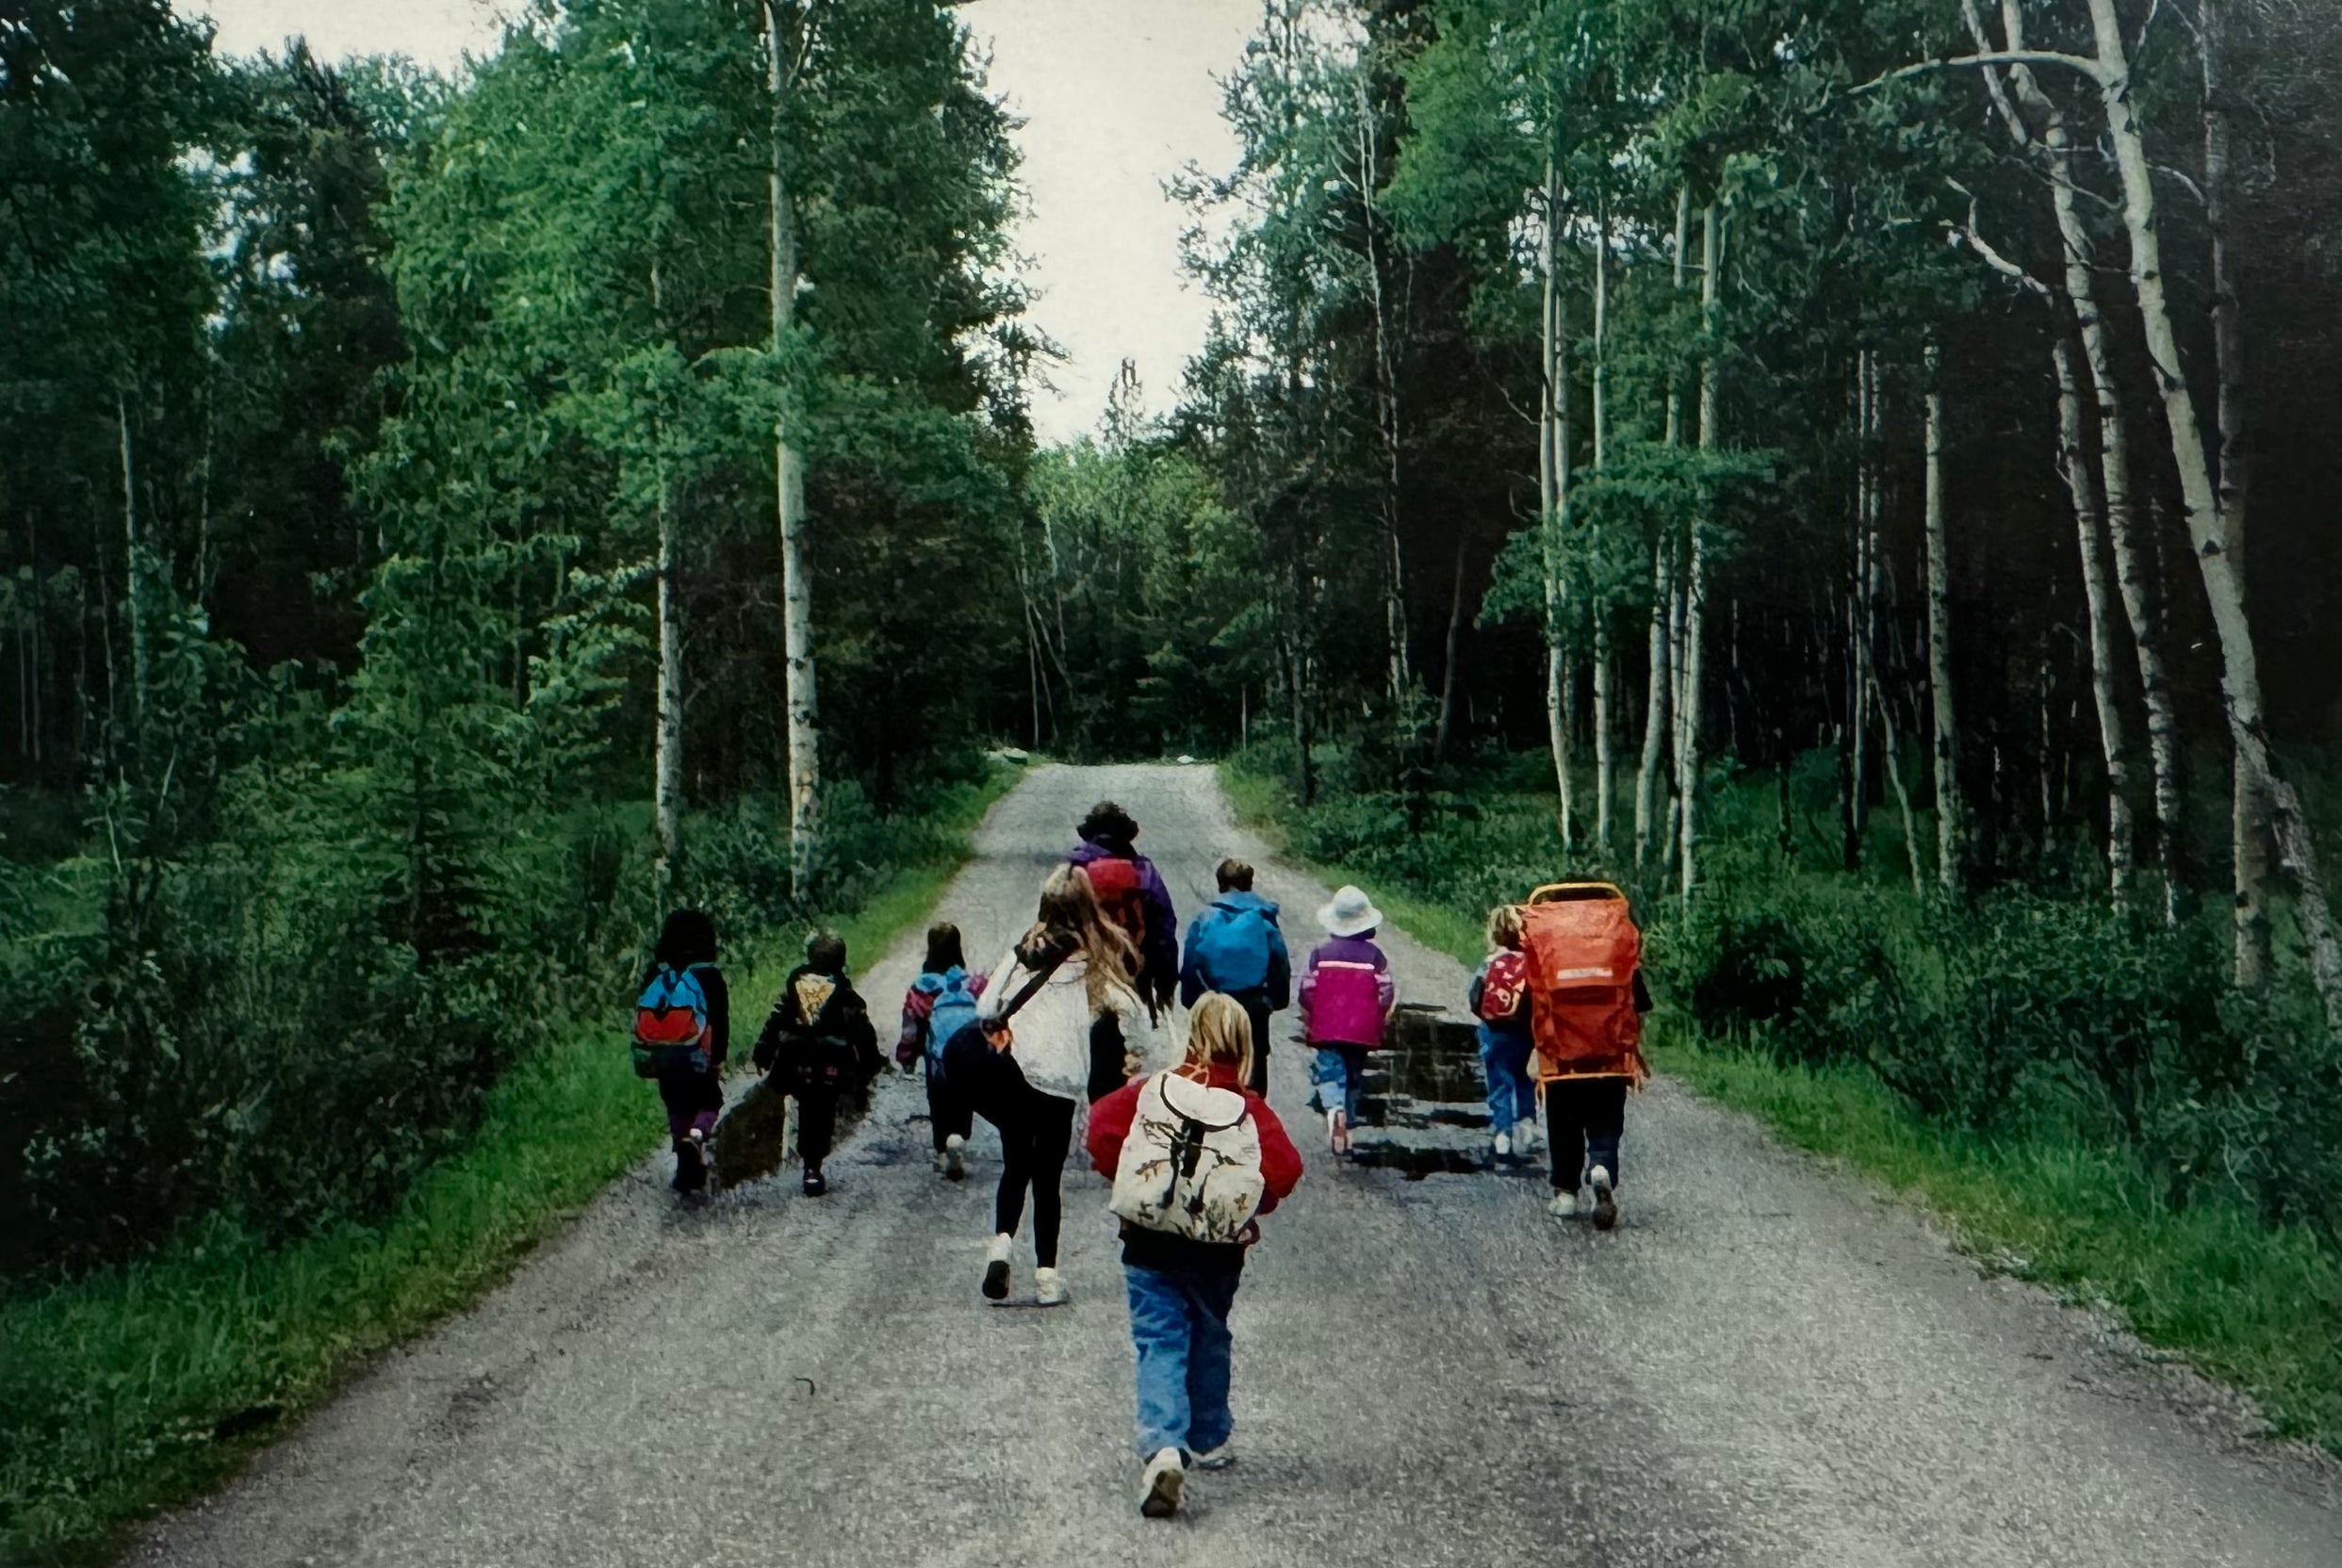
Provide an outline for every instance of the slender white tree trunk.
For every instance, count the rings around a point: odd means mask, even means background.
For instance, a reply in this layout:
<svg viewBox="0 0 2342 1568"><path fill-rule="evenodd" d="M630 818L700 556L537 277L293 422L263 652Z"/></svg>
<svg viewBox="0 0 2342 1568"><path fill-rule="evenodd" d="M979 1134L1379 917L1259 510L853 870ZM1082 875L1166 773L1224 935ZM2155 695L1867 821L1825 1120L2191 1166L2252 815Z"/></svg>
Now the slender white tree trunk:
<svg viewBox="0 0 2342 1568"><path fill-rule="evenodd" d="M1671 708L1670 640L1667 629L1672 590L1665 542L1658 541L1652 547L1652 601L1647 634L1647 678L1643 743L1636 783L1634 830L1635 863L1640 867L1646 859L1663 788L1662 770Z"/></svg>
<svg viewBox="0 0 2342 1568"><path fill-rule="evenodd" d="M2203 428L2187 384L2163 279L2153 169L2134 110L2127 51L2114 0L2088 0L2097 48L2096 72L2123 188L2123 213L2131 243L2131 272L2181 483L2185 517L2221 650L2223 699L2234 743L2249 780L2268 795L2274 835L2297 888L2298 916L2331 1025L2342 1029L2342 942L2337 942L2316 850L2296 792L2278 772L2268 743L2263 696L2241 578L2242 563L2234 553L2214 486ZM2241 865L2236 876L2238 982L2253 982L2243 962L2267 917Z"/></svg>
<svg viewBox="0 0 2342 1568"><path fill-rule="evenodd" d="M1678 788L1680 798L1679 890L1688 899L1697 883L1698 808L1700 802L1702 681L1706 583L1707 503L1704 499L1693 515L1684 585L1684 671L1681 684L1683 714L1680 729L1683 739ZM1699 387L1700 450L1711 453L1720 448L1719 360L1715 343L1720 313L1720 271L1723 259L1722 211L1713 200L1707 206L1702 228L1703 282L1702 317L1708 346L1702 360Z"/></svg>
<svg viewBox="0 0 2342 1568"><path fill-rule="evenodd" d="M1594 648L1594 713L1597 780L1596 843L1607 853L1612 841L1616 781L1614 692L1615 671L1611 622L1613 610L1607 592L1597 592L1592 600ZM1595 256L1593 299L1592 437L1591 466L1597 475L1604 469L1607 456L1607 347L1609 221L1606 207L1600 223Z"/></svg>
<svg viewBox="0 0 2342 1568"><path fill-rule="evenodd" d="M1957 706L1951 653L1952 632L1947 527L1944 487L1944 418L1940 350L1931 343L1925 352L1925 547L1927 584L1927 635L1940 884L1948 894L1959 891L1965 855L1965 808L1958 778Z"/></svg>
<svg viewBox="0 0 2342 1568"><path fill-rule="evenodd" d="M2130 759L2127 736L2116 692L2113 664L2114 623L2105 563L2100 505L2088 453L2079 388L2071 343L2061 333L2053 350L2059 393L2059 461L2074 507L2077 542L2088 616L2092 694L2098 718L2107 783L2107 853L2110 890L2118 902L2129 895L2133 870L2134 825L2129 798Z"/></svg>
<svg viewBox="0 0 2342 1568"><path fill-rule="evenodd" d="M117 413L125 548L125 612L133 668L132 734L141 734L148 705L150 672L147 611L144 600L145 551L140 534L137 504L133 439L127 418L126 394L117 392Z"/></svg>
<svg viewBox="0 0 2342 1568"><path fill-rule="evenodd" d="M663 474L657 502L659 654L655 758L657 830L661 848L660 880L663 888L675 886L682 872L684 849L682 831L683 788L683 655L678 580L677 529Z"/></svg>
<svg viewBox="0 0 2342 1568"><path fill-rule="evenodd" d="M1562 335L1562 301L1558 277L1561 190L1557 167L1548 158L1545 183L1539 429L1540 519L1544 549L1547 700L1549 743L1557 779L1561 838L1565 848L1573 841L1573 807L1569 737L1565 712L1564 587L1561 532L1568 482L1564 385L1566 368Z"/></svg>
<svg viewBox="0 0 2342 1568"><path fill-rule="evenodd" d="M1915 897L1924 896L1924 875L1923 858L1908 792L1900 768L1895 729L1895 716L1887 701L1883 687L1875 689L1873 705L1879 716L1881 739L1881 763L1899 808L1912 890Z"/></svg>
<svg viewBox="0 0 2342 1568"><path fill-rule="evenodd" d="M791 431L783 421L775 431L777 499L783 583L784 649L793 890L801 897L810 888L818 841L821 765L811 590L802 459ZM784 0L765 0L771 105L769 188L771 335L774 352L780 352L791 329L800 267L795 216L788 187L785 155L785 105L790 83Z"/></svg>
<svg viewBox="0 0 2342 1568"><path fill-rule="evenodd" d="M1846 823L1848 867L1858 864L1866 835L1868 806L1870 703L1875 687L1874 675L1879 507L1878 449L1881 422L1880 379L1875 352L1866 349L1858 355L1858 427L1860 453L1858 463L1857 531L1851 617L1851 788Z"/></svg>

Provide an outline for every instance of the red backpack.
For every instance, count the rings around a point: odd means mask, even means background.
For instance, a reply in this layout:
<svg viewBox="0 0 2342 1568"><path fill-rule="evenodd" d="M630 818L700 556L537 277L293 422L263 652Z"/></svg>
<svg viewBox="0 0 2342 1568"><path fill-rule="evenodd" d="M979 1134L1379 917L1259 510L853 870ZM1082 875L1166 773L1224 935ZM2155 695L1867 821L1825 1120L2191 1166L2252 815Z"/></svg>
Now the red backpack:
<svg viewBox="0 0 2342 1568"><path fill-rule="evenodd" d="M1515 1021L1525 1004L1530 987L1529 959L1524 952L1508 950L1498 953L1489 960L1482 984L1479 1016L1485 1021L1499 1023Z"/></svg>
<svg viewBox="0 0 2342 1568"><path fill-rule="evenodd" d="M1134 943L1142 943L1145 936L1145 906L1143 881L1136 860L1110 857L1091 860L1080 868L1089 878L1103 913L1131 938Z"/></svg>
<svg viewBox="0 0 2342 1568"><path fill-rule="evenodd" d="M1532 1035L1543 1071L1548 1076L1641 1076L1641 1019L1634 1004L1633 982L1640 957L1640 936L1622 890L1609 884L1565 884L1538 889L1525 912L1524 951L1528 957Z"/></svg>

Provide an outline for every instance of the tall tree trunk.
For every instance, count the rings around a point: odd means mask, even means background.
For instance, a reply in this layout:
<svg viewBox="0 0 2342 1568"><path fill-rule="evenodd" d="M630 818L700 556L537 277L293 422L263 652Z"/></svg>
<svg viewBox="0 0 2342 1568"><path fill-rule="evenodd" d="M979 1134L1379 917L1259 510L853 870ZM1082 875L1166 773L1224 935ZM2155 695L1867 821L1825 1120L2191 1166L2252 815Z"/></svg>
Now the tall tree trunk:
<svg viewBox="0 0 2342 1568"><path fill-rule="evenodd" d="M1874 691L1873 706L1880 722L1882 767L1898 805L1911 884L1915 898L1924 896L1924 870L1909 794L1902 774L1897 750L1895 716L1880 685Z"/></svg>
<svg viewBox="0 0 2342 1568"><path fill-rule="evenodd" d="M1562 337L1562 302L1558 278L1561 190L1557 167L1548 156L1545 182L1539 428L1540 520L1544 557L1544 628L1546 643L1546 695L1549 745L1556 774L1561 840L1566 848L1572 841L1572 786L1569 769L1569 740L1564 711L1564 606L1561 531L1568 485L1564 383L1566 368Z"/></svg>
<svg viewBox="0 0 2342 1568"><path fill-rule="evenodd" d="M1597 778L1595 843L1607 854L1612 842L1616 781L1614 691L1615 662L1611 623L1613 609L1607 590L1597 590L1590 600L1594 646L1593 694ZM1595 257L1593 293L1592 440L1591 467L1598 475L1604 470L1607 457L1607 350L1609 217L1606 204L1600 217Z"/></svg>
<svg viewBox="0 0 2342 1568"><path fill-rule="evenodd" d="M1679 890L1687 900L1697 884L1698 808L1700 803L1702 685L1708 516L1712 496L1704 496L1693 516L1683 594L1685 605L1682 743L1678 789L1680 799ZM1702 227L1703 264L1702 318L1706 347L1701 363L1699 388L1700 450L1711 454L1720 448L1720 366L1716 341L1720 321L1720 271L1723 262L1722 211L1717 202L1709 202Z"/></svg>
<svg viewBox="0 0 2342 1568"><path fill-rule="evenodd" d="M1647 637L1647 679L1643 743L1636 783L1634 831L1634 857L1637 867L1646 863L1663 790L1662 765L1671 710L1670 640L1667 624L1672 593L1666 544L1662 539L1652 546L1652 597Z"/></svg>
<svg viewBox="0 0 2342 1568"><path fill-rule="evenodd" d="M2088 619L2092 694L2097 714L2107 786L2107 853L2110 890L2117 902L2129 895L2133 866L2134 825L2129 799L2130 758L2126 730L2118 701L2113 668L2113 645L2116 634L2105 560L2100 504L2087 450L2081 400L2071 344L2061 332L2053 350L2059 392L2060 463L2072 501Z"/></svg>
<svg viewBox="0 0 2342 1568"><path fill-rule="evenodd" d="M793 892L801 897L810 890L818 841L821 779L820 739L811 579L802 460L786 420L776 426L776 482L783 587L785 679ZM800 267L795 216L787 182L785 138L787 95L791 86L783 0L765 0L768 79L771 106L769 182L770 314L773 352L781 353L791 328Z"/></svg>
<svg viewBox="0 0 2342 1568"><path fill-rule="evenodd" d="M1466 550L1464 541L1458 538L1452 581L1450 609L1446 630L1441 693L1438 704L1433 753L1434 765L1445 761L1451 735L1461 628L1463 623Z"/></svg>
<svg viewBox="0 0 2342 1568"><path fill-rule="evenodd" d="M2145 705L2156 835L2153 863L2162 875L2165 923L2177 924L2177 869L2181 827L2180 755L2175 703L2164 659L2162 619L2140 547L2137 510L2131 482L2130 418L2114 368L2112 349L2097 293L2093 239L2080 213L2073 148L2066 116L2058 102L2041 90L2032 70L2018 64L2009 73L2019 102L2039 125L2063 259L2063 289L2074 314L2098 428L2105 525L2115 565L2115 578L2139 673ZM2002 0L2006 48L2025 48L2023 19L2017 0ZM2019 146L2029 146L2032 130L2012 109L2003 108ZM1980 49L1990 46L1979 23L1972 16L1969 24Z"/></svg>
<svg viewBox="0 0 2342 1568"><path fill-rule="evenodd" d="M663 890L679 886L683 873L683 652L678 584L677 530L663 464L657 497L659 656L656 725L655 810L661 851L659 880Z"/></svg>
<svg viewBox="0 0 2342 1568"><path fill-rule="evenodd" d="M2232 549L2214 487L2202 424L2186 376L2163 281L2153 170L2134 110L2128 57L2114 0L2090 0L2100 87L2124 190L2123 211L2131 243L2131 272L2181 483L2186 520L2221 650L2223 699L2233 741L2249 779L2268 795L2273 830L2297 889L2299 919L2331 1025L2342 1029L2342 946L2334 932L2313 838L2301 818L2300 797L2279 773L2268 744L2262 691L2238 560ZM2239 984L2253 981L2244 962L2267 918L2261 893L2239 865L2236 877L2236 937Z"/></svg>
<svg viewBox="0 0 2342 1568"><path fill-rule="evenodd" d="M1957 708L1951 653L1951 603L1944 483L1944 419L1940 351L1932 342L1925 351L1925 547L1927 587L1927 646L1938 826L1939 883L1948 894L1959 892L1965 851L1965 810L1958 779Z"/></svg>
<svg viewBox="0 0 2342 1568"><path fill-rule="evenodd" d="M125 553L125 582L124 610L132 658L133 680L131 726L134 736L142 732L149 696L150 666L147 615L142 580L145 576L145 552L140 535L137 503L133 439L127 417L126 394L117 392L117 414L121 474L123 486Z"/></svg>
<svg viewBox="0 0 2342 1568"><path fill-rule="evenodd" d="M1848 798L1846 860L1849 870L1859 865L1866 835L1870 774L1868 745L1874 677L1879 509L1878 446L1880 434L1880 377L1875 351L1862 350L1857 358L1859 447L1855 562L1849 637L1852 666L1850 740L1852 789Z"/></svg>
<svg viewBox="0 0 2342 1568"><path fill-rule="evenodd" d="M1379 184L1379 150L1368 92L1367 72L1362 64L1354 77L1357 102L1358 181L1362 203L1369 291L1373 310L1377 384L1377 410L1385 465L1381 510L1384 535L1384 589L1389 689L1395 710L1403 727L1412 677L1409 659L1404 554L1400 516L1402 464L1399 394L1374 201Z"/></svg>

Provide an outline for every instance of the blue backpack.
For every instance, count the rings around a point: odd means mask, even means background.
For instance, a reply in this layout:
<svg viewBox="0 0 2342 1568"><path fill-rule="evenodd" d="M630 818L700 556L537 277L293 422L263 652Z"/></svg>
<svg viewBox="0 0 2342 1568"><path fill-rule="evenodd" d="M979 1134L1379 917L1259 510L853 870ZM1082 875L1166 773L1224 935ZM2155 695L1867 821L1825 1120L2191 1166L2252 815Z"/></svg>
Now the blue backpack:
<svg viewBox="0 0 2342 1568"><path fill-rule="evenodd" d="M942 983L929 1015L925 1050L926 1070L932 1082L944 1081L944 1049L954 1035L976 1021L979 999L965 970L956 966L940 976Z"/></svg>
<svg viewBox="0 0 2342 1568"><path fill-rule="evenodd" d="M665 1065L680 1065L687 1056L703 1071L708 1066L709 1023L707 997L698 978L688 970L679 971L663 966L650 979L636 1003L630 1048L636 1075L655 1079Z"/></svg>
<svg viewBox="0 0 2342 1568"><path fill-rule="evenodd" d="M1216 903L1207 908L1192 931L1188 956L1210 989L1224 992L1245 991L1267 984L1276 931L1269 905L1228 906Z"/></svg>

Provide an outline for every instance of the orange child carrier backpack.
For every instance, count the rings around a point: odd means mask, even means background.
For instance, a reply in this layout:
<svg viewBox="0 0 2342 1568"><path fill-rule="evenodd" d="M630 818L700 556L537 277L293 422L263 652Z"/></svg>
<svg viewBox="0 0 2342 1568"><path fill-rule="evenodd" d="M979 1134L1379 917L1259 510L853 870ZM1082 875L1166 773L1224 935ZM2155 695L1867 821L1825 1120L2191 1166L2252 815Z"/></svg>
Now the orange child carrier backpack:
<svg viewBox="0 0 2342 1568"><path fill-rule="evenodd" d="M1640 958L1641 938L1623 891L1608 883L1550 884L1534 891L1525 911L1524 950L1529 959L1532 1034L1540 1078L1645 1075L1640 1050L1641 1018L1635 1007L1633 984Z"/></svg>

